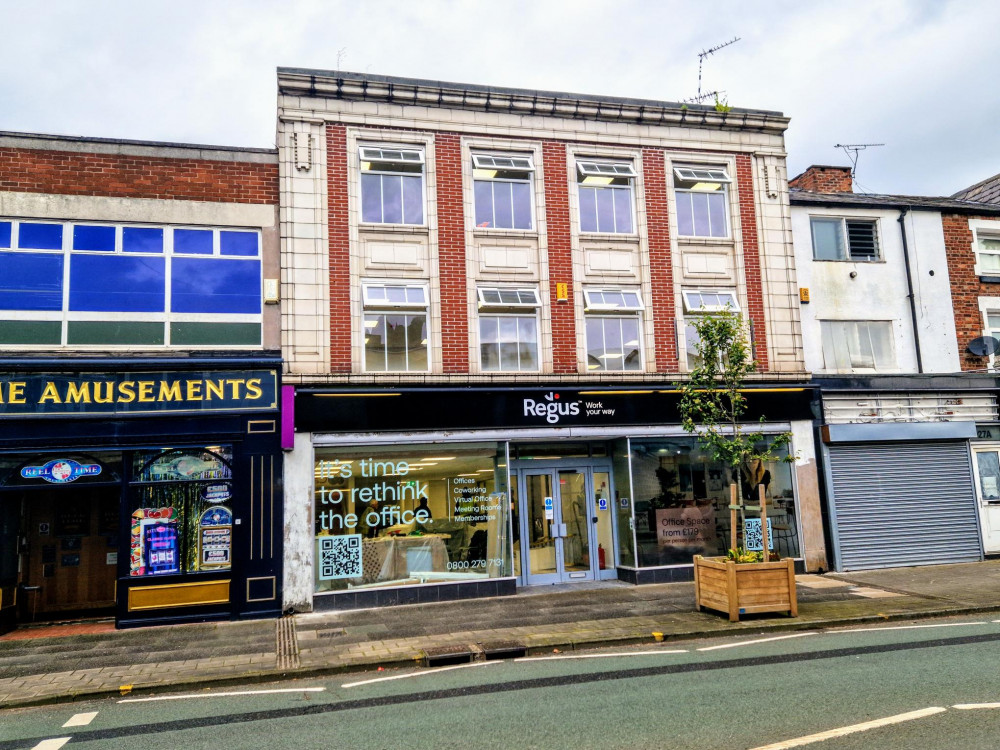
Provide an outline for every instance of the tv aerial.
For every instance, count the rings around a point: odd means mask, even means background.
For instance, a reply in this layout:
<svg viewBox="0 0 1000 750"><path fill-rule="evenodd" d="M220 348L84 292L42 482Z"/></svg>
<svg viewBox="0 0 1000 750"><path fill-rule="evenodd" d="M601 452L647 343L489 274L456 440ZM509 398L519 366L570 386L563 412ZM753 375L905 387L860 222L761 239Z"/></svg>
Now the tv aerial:
<svg viewBox="0 0 1000 750"><path fill-rule="evenodd" d="M734 44L742 39L739 37L736 37L726 42L702 51L698 54L699 63L698 78L698 88L697 95L689 100L694 103L699 103L705 99L725 92L714 91L703 94L701 89L702 85L702 72L704 60L708 57L722 49Z"/></svg>
<svg viewBox="0 0 1000 750"><path fill-rule="evenodd" d="M851 173L852 179L856 179L857 164L860 152L872 147L884 147L885 143L842 144L838 143L833 147L843 149L852 163L852 171Z"/></svg>

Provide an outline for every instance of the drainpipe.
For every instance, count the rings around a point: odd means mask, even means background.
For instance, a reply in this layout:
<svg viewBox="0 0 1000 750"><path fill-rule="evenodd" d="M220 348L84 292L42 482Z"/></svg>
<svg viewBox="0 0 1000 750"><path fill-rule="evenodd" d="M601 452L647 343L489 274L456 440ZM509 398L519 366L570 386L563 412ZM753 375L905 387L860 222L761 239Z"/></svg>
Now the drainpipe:
<svg viewBox="0 0 1000 750"><path fill-rule="evenodd" d="M918 374L923 372L921 350L918 331L917 314L912 278L905 224L905 218L909 208L904 206L900 210L900 214L897 220L899 224L902 242L909 304L910 308Z"/></svg>

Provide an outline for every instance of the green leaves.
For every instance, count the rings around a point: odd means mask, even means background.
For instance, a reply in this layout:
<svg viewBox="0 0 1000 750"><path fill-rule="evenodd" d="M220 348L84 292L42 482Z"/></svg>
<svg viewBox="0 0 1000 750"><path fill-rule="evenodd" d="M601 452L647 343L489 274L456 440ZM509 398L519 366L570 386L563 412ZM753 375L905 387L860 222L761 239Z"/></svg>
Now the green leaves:
<svg viewBox="0 0 1000 750"><path fill-rule="evenodd" d="M690 380L678 386L682 394L679 407L684 431L695 434L702 446L718 460L736 468L756 460L767 461L775 459L776 452L790 443L792 434L766 435L760 430L748 430L742 419L748 406L742 389L747 377L757 371L746 321L739 315L728 309L720 313L702 316L693 324L699 339L695 347L701 364L691 372ZM782 460L793 461L795 456L789 455Z"/></svg>

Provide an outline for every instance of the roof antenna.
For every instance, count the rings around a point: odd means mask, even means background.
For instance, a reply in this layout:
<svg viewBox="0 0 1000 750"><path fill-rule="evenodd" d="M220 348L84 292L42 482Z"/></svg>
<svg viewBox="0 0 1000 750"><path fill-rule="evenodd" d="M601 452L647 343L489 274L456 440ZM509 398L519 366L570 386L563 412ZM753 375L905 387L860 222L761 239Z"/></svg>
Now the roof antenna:
<svg viewBox="0 0 1000 750"><path fill-rule="evenodd" d="M337 70L341 70L341 65L342 59L346 57L347 51L347 47L342 47L337 52Z"/></svg>
<svg viewBox="0 0 1000 750"><path fill-rule="evenodd" d="M852 169L851 174L852 178L856 183L856 171L858 159L860 151L865 150L870 147L881 147L885 145L884 143L845 144L837 144L833 147L843 149L852 163Z"/></svg>
<svg viewBox="0 0 1000 750"><path fill-rule="evenodd" d="M698 82L698 92L696 97L690 101L700 102L702 99L721 92L709 92L703 96L701 89L702 83L702 70L704 59L712 54L741 40L739 37L734 37L733 39L706 50L704 50L698 54L699 61Z"/></svg>

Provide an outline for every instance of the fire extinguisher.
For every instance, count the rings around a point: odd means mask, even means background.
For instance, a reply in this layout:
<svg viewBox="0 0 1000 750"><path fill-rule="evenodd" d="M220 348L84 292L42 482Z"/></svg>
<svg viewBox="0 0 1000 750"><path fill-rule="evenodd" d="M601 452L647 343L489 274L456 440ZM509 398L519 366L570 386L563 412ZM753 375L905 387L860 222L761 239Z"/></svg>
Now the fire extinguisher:
<svg viewBox="0 0 1000 750"><path fill-rule="evenodd" d="M598 550L599 562L599 566L601 570L606 569L606 560L605 551L602 545L599 544Z"/></svg>

